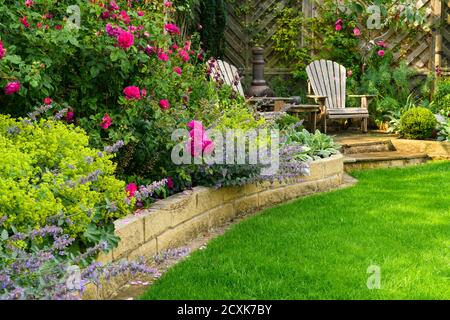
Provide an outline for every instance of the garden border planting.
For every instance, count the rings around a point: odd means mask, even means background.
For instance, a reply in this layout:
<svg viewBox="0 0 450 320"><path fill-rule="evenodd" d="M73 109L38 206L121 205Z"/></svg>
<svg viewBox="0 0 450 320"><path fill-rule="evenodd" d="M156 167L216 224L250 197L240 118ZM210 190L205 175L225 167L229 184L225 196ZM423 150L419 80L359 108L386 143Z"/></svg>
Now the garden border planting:
<svg viewBox="0 0 450 320"><path fill-rule="evenodd" d="M118 247L108 254L99 257L99 261L104 263L124 259L133 260L143 256L152 256L166 249L179 246L211 228L219 226L238 217L303 196L329 190L341 185L343 181L344 169L342 155L336 155L329 158L312 162L310 168L310 176L303 176L288 182L267 182L260 184L250 184L240 187L229 187L217 189L202 187L197 187L190 191L186 191L155 203L150 209L143 210L115 222L116 233L121 239Z"/></svg>

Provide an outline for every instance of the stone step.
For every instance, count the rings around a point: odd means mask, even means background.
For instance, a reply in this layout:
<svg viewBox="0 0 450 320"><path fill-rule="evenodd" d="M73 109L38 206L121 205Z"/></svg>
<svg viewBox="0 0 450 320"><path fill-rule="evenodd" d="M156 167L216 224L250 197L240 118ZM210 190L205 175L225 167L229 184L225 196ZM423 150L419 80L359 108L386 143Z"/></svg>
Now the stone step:
<svg viewBox="0 0 450 320"><path fill-rule="evenodd" d="M345 143L341 144L341 151L344 155L363 154L367 153L386 152L394 151L396 150L394 146L390 140L382 140L378 141L354 142L349 143Z"/></svg>
<svg viewBox="0 0 450 320"><path fill-rule="evenodd" d="M344 160L344 166L346 171L358 170L361 169L378 168L399 167L418 164L425 163L430 159L428 155L423 153L409 153L394 151L386 151L384 152L373 152L353 154L349 154L345 155Z"/></svg>

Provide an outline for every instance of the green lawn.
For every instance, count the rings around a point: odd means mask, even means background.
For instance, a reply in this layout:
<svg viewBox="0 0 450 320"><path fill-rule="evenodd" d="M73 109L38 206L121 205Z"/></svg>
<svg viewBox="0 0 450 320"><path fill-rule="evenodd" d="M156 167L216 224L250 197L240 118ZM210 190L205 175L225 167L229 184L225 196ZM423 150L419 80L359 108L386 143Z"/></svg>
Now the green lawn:
<svg viewBox="0 0 450 320"><path fill-rule="evenodd" d="M142 299L450 299L450 162L436 162L425 165L406 168L363 171L354 174L359 180L358 185L351 188L304 198L292 203L267 210L236 225L224 235L210 242L207 249L193 253L189 258L174 267L150 288ZM368 268L371 264L381 267L381 290L371 290L367 289Z"/></svg>

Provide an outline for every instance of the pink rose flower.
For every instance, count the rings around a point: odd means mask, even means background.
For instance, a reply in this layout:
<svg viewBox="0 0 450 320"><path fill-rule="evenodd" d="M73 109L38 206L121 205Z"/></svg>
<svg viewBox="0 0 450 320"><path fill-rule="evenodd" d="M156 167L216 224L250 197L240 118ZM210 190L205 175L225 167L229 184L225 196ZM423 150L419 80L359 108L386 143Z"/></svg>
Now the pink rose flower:
<svg viewBox="0 0 450 320"><path fill-rule="evenodd" d="M181 58L184 62L188 62L190 60L190 56L189 56L188 52L187 52L184 50L180 50L179 54Z"/></svg>
<svg viewBox="0 0 450 320"><path fill-rule="evenodd" d="M4 89L5 94L10 95L11 95L19 91L21 86L20 82L16 81L15 82L11 82L6 85Z"/></svg>
<svg viewBox="0 0 450 320"><path fill-rule="evenodd" d="M172 5L173 4L169 1L164 1L164 6L167 7L171 7Z"/></svg>
<svg viewBox="0 0 450 320"><path fill-rule="evenodd" d="M120 20L122 20L126 25L130 24L130 18L127 13L126 11L121 11L119 15Z"/></svg>
<svg viewBox="0 0 450 320"><path fill-rule="evenodd" d="M127 100L131 100L134 99L139 100L141 99L141 95L140 90L138 87L134 86L129 86L125 88L124 88L123 92Z"/></svg>
<svg viewBox="0 0 450 320"><path fill-rule="evenodd" d="M56 25L55 28L57 30L61 30L62 29L62 25Z"/></svg>
<svg viewBox="0 0 450 320"><path fill-rule="evenodd" d="M49 105L51 105L53 101L52 100L50 97L46 97L44 100L44 104Z"/></svg>
<svg viewBox="0 0 450 320"><path fill-rule="evenodd" d="M356 28L354 28L353 31L354 36L358 37L361 36L361 32L360 29Z"/></svg>
<svg viewBox="0 0 450 320"><path fill-rule="evenodd" d="M74 119L74 112L72 111L68 111L66 114L66 118L65 116L66 121L70 122L71 121Z"/></svg>
<svg viewBox="0 0 450 320"><path fill-rule="evenodd" d="M134 43L134 36L132 33L124 31L122 31L117 38L118 44L121 48L126 49L130 48Z"/></svg>
<svg viewBox="0 0 450 320"><path fill-rule="evenodd" d="M25 2L25 6L28 7L32 7L34 3L34 1L32 0L26 0Z"/></svg>
<svg viewBox="0 0 450 320"><path fill-rule="evenodd" d="M3 46L3 44L1 40L0 42L0 60L4 58L6 54L6 50Z"/></svg>
<svg viewBox="0 0 450 320"><path fill-rule="evenodd" d="M165 30L171 34L178 34L178 35L180 34L180 30L179 27L173 24L166 24L165 26Z"/></svg>
<svg viewBox="0 0 450 320"><path fill-rule="evenodd" d="M112 125L112 120L109 116L108 114L105 114L103 118L102 119L102 123L100 125L102 128L106 130L107 129Z"/></svg>
<svg viewBox="0 0 450 320"><path fill-rule="evenodd" d="M127 185L125 189L127 193L129 198L131 198L135 196L135 194L138 190L138 186L134 183L131 183Z"/></svg>
<svg viewBox="0 0 450 320"><path fill-rule="evenodd" d="M162 110L168 110L170 108L170 104L168 100L166 99L162 99L161 101L160 99L159 105Z"/></svg>
<svg viewBox="0 0 450 320"><path fill-rule="evenodd" d="M138 16L142 17L143 16L146 14L142 11L138 11Z"/></svg>
<svg viewBox="0 0 450 320"><path fill-rule="evenodd" d="M380 50L377 52L378 56L383 57L385 55L385 51L384 50Z"/></svg>
<svg viewBox="0 0 450 320"><path fill-rule="evenodd" d="M166 62L169 60L169 55L165 53L161 50L160 49L157 55L159 60Z"/></svg>
<svg viewBox="0 0 450 320"><path fill-rule="evenodd" d="M341 31L342 29L342 25L338 24L336 25L335 26L335 30L337 31Z"/></svg>
<svg viewBox="0 0 450 320"><path fill-rule="evenodd" d="M343 21L340 17L335 23L335 25L342 25Z"/></svg>
<svg viewBox="0 0 450 320"><path fill-rule="evenodd" d="M113 27L112 25L108 23L105 28L106 33L111 37L117 37L124 31L119 27Z"/></svg>
<svg viewBox="0 0 450 320"><path fill-rule="evenodd" d="M116 1L110 1L109 6L109 10L113 11L117 11L119 10L119 6L117 5Z"/></svg>
<svg viewBox="0 0 450 320"><path fill-rule="evenodd" d="M179 75L183 74L182 73L182 69L179 67L177 66L173 68L173 71Z"/></svg>
<svg viewBox="0 0 450 320"><path fill-rule="evenodd" d="M101 14L101 18L104 19L108 19L110 17L110 13L109 11L105 11Z"/></svg>
<svg viewBox="0 0 450 320"><path fill-rule="evenodd" d="M147 90L145 89L141 89L141 96L143 97L147 96Z"/></svg>

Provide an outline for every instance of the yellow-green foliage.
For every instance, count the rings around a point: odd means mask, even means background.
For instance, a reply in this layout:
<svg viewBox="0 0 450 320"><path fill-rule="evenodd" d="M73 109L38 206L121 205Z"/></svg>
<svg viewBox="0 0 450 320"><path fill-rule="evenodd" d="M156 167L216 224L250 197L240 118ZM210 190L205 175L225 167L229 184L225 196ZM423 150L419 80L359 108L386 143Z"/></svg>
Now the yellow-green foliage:
<svg viewBox="0 0 450 320"><path fill-rule="evenodd" d="M83 130L57 122L46 120L30 124L0 114L0 216L8 216L6 227L14 226L19 230L24 230L30 227L38 228L46 224L46 218L62 214L73 222L63 226L67 232L74 236L83 233L94 218L103 222L108 222L126 215L130 208L126 203L125 184L114 177L115 166L110 155L88 147L88 137ZM97 178L84 180L90 175L95 177L95 171L100 172Z"/></svg>

